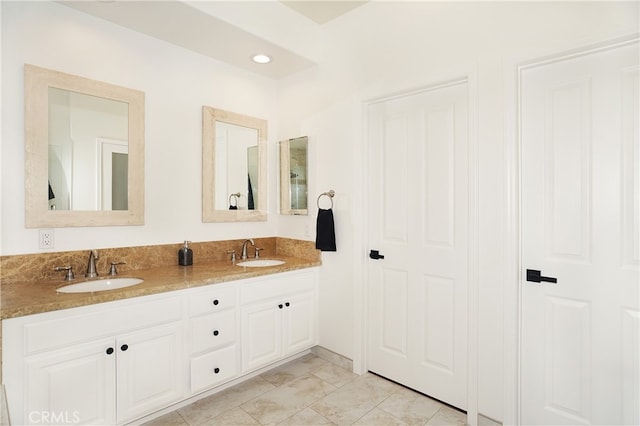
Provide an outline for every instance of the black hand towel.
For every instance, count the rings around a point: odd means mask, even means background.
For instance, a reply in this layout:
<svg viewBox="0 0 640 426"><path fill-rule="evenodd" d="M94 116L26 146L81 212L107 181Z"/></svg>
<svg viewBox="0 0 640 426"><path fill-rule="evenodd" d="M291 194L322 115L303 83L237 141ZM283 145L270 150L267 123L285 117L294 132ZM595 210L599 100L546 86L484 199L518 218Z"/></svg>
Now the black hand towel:
<svg viewBox="0 0 640 426"><path fill-rule="evenodd" d="M318 211L316 231L316 249L320 249L322 251L337 251L336 247L335 230L333 214L332 210L319 209Z"/></svg>

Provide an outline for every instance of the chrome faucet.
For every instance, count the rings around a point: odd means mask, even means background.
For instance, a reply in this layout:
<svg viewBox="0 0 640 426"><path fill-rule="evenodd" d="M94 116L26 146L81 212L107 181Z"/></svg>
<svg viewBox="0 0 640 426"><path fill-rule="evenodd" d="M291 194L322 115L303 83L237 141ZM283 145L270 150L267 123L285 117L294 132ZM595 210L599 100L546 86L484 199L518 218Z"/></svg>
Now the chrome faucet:
<svg viewBox="0 0 640 426"><path fill-rule="evenodd" d="M253 246L255 247L255 244L253 240L252 239L248 239L244 241L242 246L241 257L242 260L246 260L248 258L247 251L247 243L249 243Z"/></svg>
<svg viewBox="0 0 640 426"><path fill-rule="evenodd" d="M96 269L96 265L95 260L99 258L99 256L97 250L91 250L89 256L87 270L85 274L85 277L93 278L99 275Z"/></svg>
<svg viewBox="0 0 640 426"><path fill-rule="evenodd" d="M68 265L70 266L63 266L55 267L54 270L57 271L62 271L62 270L66 271L64 280L67 281L71 281L75 279L75 275L72 269L72 266Z"/></svg>

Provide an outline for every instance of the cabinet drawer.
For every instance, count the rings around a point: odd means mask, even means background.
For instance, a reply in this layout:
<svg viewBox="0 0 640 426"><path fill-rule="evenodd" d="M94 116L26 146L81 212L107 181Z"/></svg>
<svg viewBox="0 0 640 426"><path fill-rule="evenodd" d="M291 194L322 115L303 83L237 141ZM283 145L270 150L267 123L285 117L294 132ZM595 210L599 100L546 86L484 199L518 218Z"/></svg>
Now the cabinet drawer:
<svg viewBox="0 0 640 426"><path fill-rule="evenodd" d="M283 295L307 291L315 288L315 275L311 272L304 272L291 275L279 275L248 283L243 284L241 288L241 304L250 303L266 299L278 298Z"/></svg>
<svg viewBox="0 0 640 426"><path fill-rule="evenodd" d="M235 345L204 355L191 359L191 393L209 388L228 380L236 376L238 372L237 363L237 349Z"/></svg>
<svg viewBox="0 0 640 426"><path fill-rule="evenodd" d="M189 314L192 316L217 312L236 307L236 286L231 286L229 287L221 287L193 294L189 297Z"/></svg>
<svg viewBox="0 0 640 426"><path fill-rule="evenodd" d="M191 352L193 354L218 347L226 345L235 341L236 337L236 310L229 310L224 312L197 317L190 320L190 330Z"/></svg>

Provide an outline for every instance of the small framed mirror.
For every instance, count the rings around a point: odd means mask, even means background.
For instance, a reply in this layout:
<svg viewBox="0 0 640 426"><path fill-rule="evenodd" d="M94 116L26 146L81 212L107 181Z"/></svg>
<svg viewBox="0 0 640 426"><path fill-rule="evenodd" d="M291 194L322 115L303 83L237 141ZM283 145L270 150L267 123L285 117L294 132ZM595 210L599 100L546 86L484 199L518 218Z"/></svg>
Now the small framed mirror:
<svg viewBox="0 0 640 426"><path fill-rule="evenodd" d="M267 189L267 121L262 119L210 107L203 106L203 141L202 145L203 159L203 222L267 221Z"/></svg>
<svg viewBox="0 0 640 426"><path fill-rule="evenodd" d="M25 83L25 175L26 227L60 227L138 225L144 225L144 93L139 91L27 64L24 69Z"/></svg>
<svg viewBox="0 0 640 426"><path fill-rule="evenodd" d="M290 215L308 215L308 188L307 184L308 178L308 137L305 136L292 139L286 140L280 142L280 210L281 214Z"/></svg>

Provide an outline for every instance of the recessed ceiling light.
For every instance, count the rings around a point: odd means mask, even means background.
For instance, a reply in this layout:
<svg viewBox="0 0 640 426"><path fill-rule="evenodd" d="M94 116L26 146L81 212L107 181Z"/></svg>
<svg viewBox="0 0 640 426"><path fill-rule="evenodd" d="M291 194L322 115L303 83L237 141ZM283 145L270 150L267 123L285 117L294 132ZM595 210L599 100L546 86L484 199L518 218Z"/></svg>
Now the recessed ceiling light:
<svg viewBox="0 0 640 426"><path fill-rule="evenodd" d="M262 64L266 64L270 62L271 62L271 57L267 56L269 55L261 54L257 54L252 57L254 62Z"/></svg>

